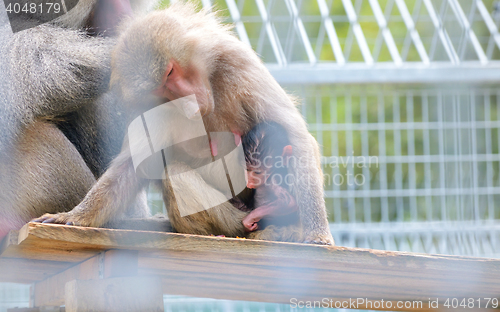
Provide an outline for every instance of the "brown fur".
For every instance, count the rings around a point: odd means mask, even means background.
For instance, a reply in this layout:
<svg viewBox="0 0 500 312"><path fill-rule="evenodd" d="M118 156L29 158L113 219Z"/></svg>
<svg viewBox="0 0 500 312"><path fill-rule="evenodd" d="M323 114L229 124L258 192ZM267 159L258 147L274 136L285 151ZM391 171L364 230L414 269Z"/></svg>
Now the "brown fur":
<svg viewBox="0 0 500 312"><path fill-rule="evenodd" d="M281 88L252 49L238 40L228 27L222 25L215 15L202 11L196 13L193 5L181 3L127 22L114 51L112 62L112 83L122 94L127 107L134 109L135 113L147 110L148 106L138 106L154 90L160 85L167 66L171 60L175 60L184 68L193 66L209 79L215 105L203 118L208 132L227 131L245 133L258 123L265 121L275 121L286 129L297 159L302 159L303 166L292 165L291 172L296 178L296 183L291 189L299 207L301 228L290 230L273 228L251 234L253 238L258 238L301 241L325 244L334 244L328 225L323 193L323 182L318 144L309 133L305 122L296 107L297 102ZM128 206L134 194L146 183L135 176L129 153L125 147L122 153L79 205L71 213L46 217L58 223L75 222L82 225L101 226L122 207ZM172 198L172 191L167 180L164 184L164 196L172 224L177 231L188 233L208 234L241 235L244 229L240 222L244 214L228 203L181 219ZM212 196L220 196L219 192L194 172L183 184L181 193L186 195L176 201L189 201L190 205L197 206ZM173 164L172 170L183 170L183 163Z"/></svg>

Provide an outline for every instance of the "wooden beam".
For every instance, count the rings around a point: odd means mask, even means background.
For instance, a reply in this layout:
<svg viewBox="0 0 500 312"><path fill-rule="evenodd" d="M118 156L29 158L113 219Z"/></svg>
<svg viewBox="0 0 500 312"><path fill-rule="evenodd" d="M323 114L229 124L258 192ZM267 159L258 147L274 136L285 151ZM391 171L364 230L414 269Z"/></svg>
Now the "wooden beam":
<svg viewBox="0 0 500 312"><path fill-rule="evenodd" d="M72 260L109 249L136 250L138 276L154 276L161 277L164 293L225 299L283 303L290 304L290 300L305 301L332 300L332 306L338 301L360 298L393 302L411 300L429 301L438 298L441 305L448 298L498 298L500 293L500 260L479 258L391 252L362 249L271 242L154 232L101 229L35 224L28 224L19 235L19 245L27 259L45 261L52 258L54 262ZM54 281L61 276L46 279L43 283L59 284L72 279L80 279L69 270L59 282ZM134 261L128 262L119 272L136 272ZM18 255L9 246L3 253ZM29 274L23 275L21 268L17 268L24 279L29 280ZM112 272L108 276L116 276L117 272ZM60 301L62 289L57 296ZM37 281L38 275L33 277L33 281Z"/></svg>
<svg viewBox="0 0 500 312"><path fill-rule="evenodd" d="M7 312L65 312L65 308L63 307L45 307L43 308L18 308L8 309Z"/></svg>
<svg viewBox="0 0 500 312"><path fill-rule="evenodd" d="M12 233L14 236L9 239L1 255L4 258L19 258L60 262L66 262L79 263L95 255L104 248L94 245L91 240L93 229L89 228L81 228L85 230L79 233L79 242L70 239L75 237L72 233L71 228L58 225L53 225L49 226L35 223L29 223L22 228L19 232L17 242L14 240L15 232ZM64 239L64 235L72 236Z"/></svg>
<svg viewBox="0 0 500 312"><path fill-rule="evenodd" d="M127 277L136 276L138 271L138 251L130 250L110 250L101 253L79 264L61 272L42 281L35 283L34 288L34 306L38 307L49 306L59 306L64 304L65 294L65 284L74 280L96 280L114 277Z"/></svg>
<svg viewBox="0 0 500 312"><path fill-rule="evenodd" d="M109 250L104 253L104 257L103 278L120 277L125 277L136 276L138 272L138 250Z"/></svg>
<svg viewBox="0 0 500 312"><path fill-rule="evenodd" d="M0 258L0 282L31 284L36 281L41 281L70 267L75 264L66 262L59 262L40 260L16 258Z"/></svg>
<svg viewBox="0 0 500 312"><path fill-rule="evenodd" d="M75 280L67 283L65 290L65 306L67 312L91 312L95 311L120 312L155 312L164 311L163 296L160 279L152 277L127 277L125 278L114 278L98 280L79 281Z"/></svg>
<svg viewBox="0 0 500 312"><path fill-rule="evenodd" d="M100 279L100 271L102 268L100 264L101 259L98 255L87 260L82 263L62 271L35 284L33 288L34 294L34 307L55 306L59 306L64 305L65 291L65 286L67 282L74 280L85 280Z"/></svg>
<svg viewBox="0 0 500 312"><path fill-rule="evenodd" d="M343 249L334 251L330 261L325 261L326 256L303 260L272 252L265 254L257 253L240 257L218 247L218 251L200 253L164 251L163 256L159 251L151 253L141 252L139 258L139 274L162 276L165 293L201 297L281 303L289 304L294 297L298 301L320 301L324 299L335 302L358 298L389 301L421 300L427 303L430 298L439 298L442 302L448 298L496 298L500 295L499 262L478 262L474 260L416 256Z"/></svg>
<svg viewBox="0 0 500 312"><path fill-rule="evenodd" d="M19 233L16 231L11 231L0 243L0 254L3 254L9 247L18 245L18 239Z"/></svg>

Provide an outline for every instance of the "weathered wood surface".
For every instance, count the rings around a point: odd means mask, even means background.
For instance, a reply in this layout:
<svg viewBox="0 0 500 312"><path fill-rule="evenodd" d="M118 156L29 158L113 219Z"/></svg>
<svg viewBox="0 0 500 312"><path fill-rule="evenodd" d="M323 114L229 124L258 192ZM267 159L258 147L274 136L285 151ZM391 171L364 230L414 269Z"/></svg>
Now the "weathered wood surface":
<svg viewBox="0 0 500 312"><path fill-rule="evenodd" d="M163 297L160 278L152 277L137 277L133 278L112 278L101 280L89 280L83 281L75 280L67 283L65 287L65 305L67 311L95 311L118 312L134 312L138 311L145 312L160 312L164 311Z"/></svg>
<svg viewBox="0 0 500 312"><path fill-rule="evenodd" d="M104 250L114 249L137 250L137 276L153 276L161 278L164 293L202 297L284 303L290 303L290 299L309 300L364 298L387 301L410 300L422 300L426 305L429 299L464 298L500 298L500 260L447 256L429 255L347 248L271 242L154 232L100 229L36 224L28 224L19 233L17 239L14 233L3 243L0 258L0 281L45 283L46 287L74 280L97 278L99 266L94 257ZM61 287L56 294L44 294L47 303L60 303L64 301ZM129 267L135 268L134 263L128 263Z"/></svg>

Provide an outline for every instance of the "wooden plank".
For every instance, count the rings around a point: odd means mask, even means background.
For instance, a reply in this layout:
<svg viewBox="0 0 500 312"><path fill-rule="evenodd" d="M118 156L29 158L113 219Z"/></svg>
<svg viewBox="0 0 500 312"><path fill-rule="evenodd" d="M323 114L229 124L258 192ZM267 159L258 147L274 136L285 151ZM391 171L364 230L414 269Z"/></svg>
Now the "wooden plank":
<svg viewBox="0 0 500 312"><path fill-rule="evenodd" d="M77 263L94 256L99 251L84 249L80 251L81 245L75 249L63 242L57 242L58 247L53 249L54 241L46 241L42 242L35 240L28 240L29 232L29 227L25 226L21 231L11 231L7 237L0 243L0 282L22 283L29 284L37 281L41 281L49 277L59 273L73 266Z"/></svg>
<svg viewBox="0 0 500 312"><path fill-rule="evenodd" d="M60 239L61 235L51 236L51 233L45 233L44 238L40 238L29 231L32 229L44 229L48 227L56 227L56 231L69 227L59 226L51 226L36 224L25 225L22 230L18 232L12 231L2 242L0 246L0 281L22 283L30 283L40 281L65 270L85 260L93 257L102 251L109 248L92 244L88 238L92 236L89 232L95 230L100 231L103 229L96 229L82 228L87 238L78 243L72 241L68 242ZM107 266L108 270L105 274L107 276L128 276L137 274L137 251L121 251L119 261ZM109 253L107 261L112 261L113 257ZM120 272L118 271L133 270L127 273ZM29 268L25 269L27 264L29 264Z"/></svg>
<svg viewBox="0 0 500 312"><path fill-rule="evenodd" d="M92 251L94 255L100 251L112 249L147 250L153 254L157 249L161 255L165 250L202 253L206 252L231 254L243 257L258 255L283 257L287 259L297 259L305 263L313 261L331 269L331 261L362 265L377 263L394 269L410 267L425 269L440 269L447 268L450 264L461 265L465 268L470 268L472 263L477 269L484 265L494 269L496 273L500 272L500 260L496 259L408 253L365 249L276 242L251 240L170 233L94 228L28 223L19 234L19 246L27 245L33 249L25 251L31 257L38 259L49 257L47 253L58 253L64 258L67 253L79 253L82 249ZM35 243L47 245L52 244L51 249L46 251L42 248L37 248ZM56 261L62 258L50 257Z"/></svg>
<svg viewBox="0 0 500 312"><path fill-rule="evenodd" d="M165 293L212 298L289 303L292 298L304 301L329 299L342 300L350 298L365 298L395 302L399 300L422 300L427 303L430 298L475 298L498 297L500 293L500 260L464 257L418 254L337 247L246 240L154 232L100 229L34 224L28 224L19 235L19 244L29 259L78 259L84 251L96 253L109 249L138 250L138 272L140 276L161 276ZM75 252L79 257L66 255Z"/></svg>
<svg viewBox="0 0 500 312"><path fill-rule="evenodd" d="M0 255L4 253L9 247L18 245L18 232L16 231L11 231L0 243Z"/></svg>
<svg viewBox="0 0 500 312"><path fill-rule="evenodd" d="M138 251L134 250L110 250L105 252L104 257L103 278L137 276L138 271Z"/></svg>
<svg viewBox="0 0 500 312"><path fill-rule="evenodd" d="M138 271L138 251L130 250L108 250L97 255L79 264L35 284L34 287L34 305L38 307L45 306L57 306L64 305L65 293L65 284L73 280L94 280L115 277L129 277L137 275Z"/></svg>
<svg viewBox="0 0 500 312"><path fill-rule="evenodd" d="M87 260L82 263L65 270L58 272L54 275L34 284L34 306L38 307L49 306L59 306L64 305L65 289L66 283L73 280L86 280L99 279L101 267L100 266L100 256L96 256Z"/></svg>
<svg viewBox="0 0 500 312"><path fill-rule="evenodd" d="M63 307L46 307L44 308L18 308L8 309L7 312L65 312L65 308Z"/></svg>
<svg viewBox="0 0 500 312"><path fill-rule="evenodd" d="M0 282L20 283L29 284L35 281L39 281L58 273L74 265L73 263L63 262L55 262L51 261L13 258L0 258Z"/></svg>
<svg viewBox="0 0 500 312"><path fill-rule="evenodd" d="M164 292L171 294L224 299L288 303L293 298L305 301L329 298L335 301L353 298L369 298L388 301L409 300L422 300L427 302L429 298L471 298L498 297L500 293L499 273L488 273L488 266L483 267L484 272L470 266L472 275L463 270L463 265L440 270L406 266L409 276L405 276L403 271L375 263L362 266L338 261L330 263L330 268L316 267L314 262L295 261L281 257L256 255L252 258L225 257L224 251L216 252L212 255L204 254L175 253L167 250L162 258L156 251L154 259L148 252L140 252L139 274L160 276L163 278Z"/></svg>
<svg viewBox="0 0 500 312"><path fill-rule="evenodd" d="M2 258L19 258L60 262L69 262L78 263L96 255L102 249L95 245L89 240L89 236L83 237L81 242L77 243L65 240L61 235L51 235L53 230L63 229L63 226L50 226L33 223L29 223L22 228L18 234L18 241L16 242L11 238L6 245L1 255ZM40 240L36 235L36 233L41 231L47 234ZM70 231L60 231L62 235L71 235L71 229L67 227ZM88 228L87 234L91 236L92 229ZM46 231L44 230L51 227L52 231ZM33 228L37 230L32 233ZM15 235L15 231L10 233Z"/></svg>
<svg viewBox="0 0 500 312"><path fill-rule="evenodd" d="M164 311L163 296L160 279L152 277L127 277L125 278L114 278L99 280L79 281L75 280L67 283L66 288L65 306L67 312L91 312L95 311L120 312L155 312Z"/></svg>

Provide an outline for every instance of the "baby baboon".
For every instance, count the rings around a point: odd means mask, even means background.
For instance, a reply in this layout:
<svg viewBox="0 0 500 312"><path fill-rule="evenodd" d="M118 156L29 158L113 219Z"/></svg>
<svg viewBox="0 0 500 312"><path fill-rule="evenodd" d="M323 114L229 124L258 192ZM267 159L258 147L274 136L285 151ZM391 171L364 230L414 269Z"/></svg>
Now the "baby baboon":
<svg viewBox="0 0 500 312"><path fill-rule="evenodd" d="M162 11L158 11L129 21L120 36L112 57L111 86L119 91L130 115L135 116L151 108L146 102L154 96L158 104L195 94L207 132L231 132L242 136L260 122L274 121L286 130L297 161L289 166L289 173L294 178L290 190L296 201L299 211L300 223L294 227L293 240L321 244L334 244L329 228L323 195L323 181L318 144L307 129L306 123L296 107L296 101L284 91L271 75L254 51L236 38L228 26L224 26L216 16L205 11L197 12L192 4L177 3ZM177 175L164 181L164 197L172 224L177 231L187 233L237 235L243 235L245 231L241 221L245 215L228 202L207 210L203 209L205 199L223 195L180 160L169 167L169 172L189 172L184 175ZM39 220L60 223L72 223L87 226L101 226L124 207L128 207L133 198L148 183L136 175L129 150L125 147L120 154L79 205L71 212L45 216ZM177 204L180 200L198 208L199 213L181 217L178 213ZM253 237L290 240L286 233L277 238L265 230L254 232ZM165 132L172 131L167 123ZM180 190L171 190L181 186Z"/></svg>
<svg viewBox="0 0 500 312"><path fill-rule="evenodd" d="M288 164L293 155L291 146L284 128L273 122L265 122L257 125L242 137L247 173L247 189L254 189L254 196L246 201L236 199L233 203L238 209L251 212L242 220L246 230L250 232L263 228L269 224L287 225L297 223L298 219L296 201L289 191L288 178Z"/></svg>

